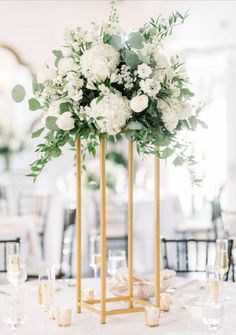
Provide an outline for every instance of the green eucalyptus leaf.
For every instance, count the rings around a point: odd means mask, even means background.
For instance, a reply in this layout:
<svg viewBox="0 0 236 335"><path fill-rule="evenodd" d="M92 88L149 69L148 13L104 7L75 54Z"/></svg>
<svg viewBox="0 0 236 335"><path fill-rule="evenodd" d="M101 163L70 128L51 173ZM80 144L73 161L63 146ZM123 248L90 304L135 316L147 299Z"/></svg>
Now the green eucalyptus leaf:
<svg viewBox="0 0 236 335"><path fill-rule="evenodd" d="M29 108L31 111L35 111L39 109L41 109L41 107L40 103L37 99L33 98L30 98L28 102Z"/></svg>
<svg viewBox="0 0 236 335"><path fill-rule="evenodd" d="M167 147L167 148L164 149L162 153L162 157L165 159L172 155L174 153L174 149L172 148Z"/></svg>
<svg viewBox="0 0 236 335"><path fill-rule="evenodd" d="M121 37L117 35L112 35L110 38L108 43L116 49L119 50L123 48L123 45Z"/></svg>
<svg viewBox="0 0 236 335"><path fill-rule="evenodd" d="M15 102L19 103L23 101L26 95L26 92L23 86L21 85L16 85L12 90L12 97Z"/></svg>
<svg viewBox="0 0 236 335"><path fill-rule="evenodd" d="M208 129L208 127L206 123L204 121L197 119L197 121L204 129Z"/></svg>
<svg viewBox="0 0 236 335"><path fill-rule="evenodd" d="M139 130L143 128L143 125L138 121L131 121L126 127L127 129L134 130Z"/></svg>
<svg viewBox="0 0 236 335"><path fill-rule="evenodd" d="M32 133L32 138L35 138L40 136L44 130L46 128L43 127L39 129Z"/></svg>
<svg viewBox="0 0 236 335"><path fill-rule="evenodd" d="M52 52L56 58L55 62L55 66L57 67L60 60L61 59L64 57L62 51L60 50L53 50Z"/></svg>
<svg viewBox="0 0 236 335"><path fill-rule="evenodd" d="M166 146L170 144L171 140L170 136L166 134L162 131L158 131L155 135L155 144L158 146Z"/></svg>
<svg viewBox="0 0 236 335"><path fill-rule="evenodd" d="M48 116L46 119L46 127L50 130L55 131L59 130L58 126L56 125L57 117L52 116Z"/></svg>
<svg viewBox="0 0 236 335"><path fill-rule="evenodd" d="M143 37L139 32L134 32L130 34L128 38L128 42L131 48L140 49L144 48L143 47L144 38Z"/></svg>
<svg viewBox="0 0 236 335"><path fill-rule="evenodd" d="M63 102L65 103L61 103L60 106L60 112L62 113L70 111L70 103L68 102Z"/></svg>
<svg viewBox="0 0 236 335"><path fill-rule="evenodd" d="M126 53L125 51L124 59L125 63L129 66L130 66L131 69L136 69L140 62L139 58L137 54L131 51L127 51Z"/></svg>
<svg viewBox="0 0 236 335"><path fill-rule="evenodd" d="M55 147L52 152L52 157L59 157L61 154L62 153L60 148L59 147Z"/></svg>
<svg viewBox="0 0 236 335"><path fill-rule="evenodd" d="M179 156L177 156L174 160L173 162L174 166L182 166L183 165L185 161L183 157Z"/></svg>

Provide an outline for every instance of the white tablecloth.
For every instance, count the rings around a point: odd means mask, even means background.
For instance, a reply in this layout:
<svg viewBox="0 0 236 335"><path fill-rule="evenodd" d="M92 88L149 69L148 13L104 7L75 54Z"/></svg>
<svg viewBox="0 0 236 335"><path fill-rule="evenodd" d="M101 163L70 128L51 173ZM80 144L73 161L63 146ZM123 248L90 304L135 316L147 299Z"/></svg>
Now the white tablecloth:
<svg viewBox="0 0 236 335"><path fill-rule="evenodd" d="M189 308L182 309L176 305L171 305L170 313L161 313L160 326L157 328L149 328L145 326L144 319L144 313L138 313L112 316L108 317L106 326L99 323L99 316L85 310L80 314L73 313L73 326L66 328L59 328L54 320L48 321L48 332L46 334L44 330L44 314L37 305L37 283L27 283L22 293L27 297L25 304L25 310L27 317L24 326L17 331L17 335L74 335L118 335L122 334L145 335L155 334L168 335L202 335L207 334L206 326L202 322L200 313L193 314ZM231 295L232 299L226 303L224 321L222 327L217 333L217 335L236 335L236 321L235 317L236 309L236 284L225 284L225 293ZM203 297L205 290L200 288L199 282L182 279L177 278L175 282L176 290L173 295L173 300L180 296L189 297ZM75 297L75 288L61 285L61 290L55 293L55 306L73 306ZM0 331L0 335L7 335L12 333L1 324ZM84 287L92 287L91 280L83 280ZM9 287L5 286L0 286L0 291L9 291ZM1 304L0 316L4 315L4 306ZM0 294L0 298L3 303L4 295Z"/></svg>

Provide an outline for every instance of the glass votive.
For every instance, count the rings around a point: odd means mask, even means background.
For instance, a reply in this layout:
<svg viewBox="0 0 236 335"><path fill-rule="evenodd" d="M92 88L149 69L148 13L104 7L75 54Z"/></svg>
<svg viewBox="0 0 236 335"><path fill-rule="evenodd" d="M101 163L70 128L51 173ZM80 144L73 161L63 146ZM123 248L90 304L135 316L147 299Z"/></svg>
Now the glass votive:
<svg viewBox="0 0 236 335"><path fill-rule="evenodd" d="M170 307L170 296L168 294L164 293L163 292L160 296L160 310L163 312L168 312Z"/></svg>
<svg viewBox="0 0 236 335"><path fill-rule="evenodd" d="M145 306L145 320L146 326L153 327L155 327L159 325L160 309L158 307L154 306Z"/></svg>
<svg viewBox="0 0 236 335"><path fill-rule="evenodd" d="M58 326L62 327L66 327L71 326L71 316L72 312L70 307L59 307L57 310L57 322Z"/></svg>
<svg viewBox="0 0 236 335"><path fill-rule="evenodd" d="M219 302L220 298L220 281L216 279L212 278L209 278L207 281L207 296L208 300L215 302Z"/></svg>
<svg viewBox="0 0 236 335"><path fill-rule="evenodd" d="M82 301L93 300L94 300L94 290L89 288L85 289L83 289L82 292L82 298L81 296Z"/></svg>

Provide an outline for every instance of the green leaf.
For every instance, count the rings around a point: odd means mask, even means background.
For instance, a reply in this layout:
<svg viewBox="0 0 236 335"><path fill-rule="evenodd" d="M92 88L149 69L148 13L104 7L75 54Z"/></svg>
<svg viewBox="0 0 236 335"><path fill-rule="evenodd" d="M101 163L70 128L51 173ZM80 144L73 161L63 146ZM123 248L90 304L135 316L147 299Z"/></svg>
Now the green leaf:
<svg viewBox="0 0 236 335"><path fill-rule="evenodd" d="M55 131L59 130L58 126L56 124L57 118L53 116L48 116L46 119L46 127L50 130Z"/></svg>
<svg viewBox="0 0 236 335"><path fill-rule="evenodd" d="M21 85L16 85L12 90L12 97L15 102L19 103L23 101L26 95L26 92L23 86Z"/></svg>
<svg viewBox="0 0 236 335"><path fill-rule="evenodd" d="M208 129L208 127L206 123L204 121L197 119L197 121L204 129Z"/></svg>
<svg viewBox="0 0 236 335"><path fill-rule="evenodd" d="M35 138L40 136L44 130L46 128L42 127L44 128L41 128L32 133L32 138Z"/></svg>
<svg viewBox="0 0 236 335"><path fill-rule="evenodd" d="M62 153L60 148L59 147L55 147L52 152L52 157L59 157L61 154Z"/></svg>
<svg viewBox="0 0 236 335"><path fill-rule="evenodd" d="M123 48L123 45L121 37L117 35L112 35L109 40L108 43L116 49L119 50Z"/></svg>
<svg viewBox="0 0 236 335"><path fill-rule="evenodd" d="M179 156L177 156L174 160L173 162L174 166L182 166L183 165L185 161L183 157Z"/></svg>
<svg viewBox="0 0 236 335"><path fill-rule="evenodd" d="M167 147L167 148L164 149L162 153L162 157L165 159L172 155L174 153L174 149L172 148Z"/></svg>
<svg viewBox="0 0 236 335"><path fill-rule="evenodd" d="M162 131L160 129L155 135L155 144L158 146L166 146L170 144L171 140L171 138Z"/></svg>
<svg viewBox="0 0 236 335"><path fill-rule="evenodd" d="M139 58L137 54L131 51L127 51L125 54L124 59L125 63L129 66L130 66L131 69L136 69L140 62Z"/></svg>
<svg viewBox="0 0 236 335"><path fill-rule="evenodd" d="M189 122L193 130L195 130L197 126L198 121L197 120L194 116L193 116L189 118Z"/></svg>
<svg viewBox="0 0 236 335"><path fill-rule="evenodd" d="M52 51L56 58L55 62L55 66L57 67L60 60L61 59L64 57L62 51L60 50L54 50Z"/></svg>
<svg viewBox="0 0 236 335"><path fill-rule="evenodd" d="M63 102L65 103L61 103L60 106L60 112L62 113L70 111L70 103L68 102Z"/></svg>
<svg viewBox="0 0 236 335"><path fill-rule="evenodd" d="M42 91L43 85L38 83L37 78L36 74L35 76L34 74L32 77L32 87L34 95L37 91Z"/></svg>
<svg viewBox="0 0 236 335"><path fill-rule="evenodd" d="M127 126L126 128L132 130L139 130L143 128L143 126L140 122L136 121L131 121Z"/></svg>
<svg viewBox="0 0 236 335"><path fill-rule="evenodd" d="M31 111L35 111L42 108L41 107L41 106L38 100L34 98L30 98L28 102L29 108Z"/></svg>
<svg viewBox="0 0 236 335"><path fill-rule="evenodd" d="M143 37L139 32L134 32L130 34L128 38L128 42L131 48L140 49L144 48L143 47L144 38Z"/></svg>

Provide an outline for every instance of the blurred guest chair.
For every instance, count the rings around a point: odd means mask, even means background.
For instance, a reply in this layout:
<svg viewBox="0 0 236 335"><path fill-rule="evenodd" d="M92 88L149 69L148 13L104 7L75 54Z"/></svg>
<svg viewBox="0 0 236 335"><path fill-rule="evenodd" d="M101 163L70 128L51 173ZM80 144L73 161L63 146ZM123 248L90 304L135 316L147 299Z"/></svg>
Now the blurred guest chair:
<svg viewBox="0 0 236 335"><path fill-rule="evenodd" d="M51 196L47 194L37 194L33 192L27 193L22 192L18 194L17 201L17 211L18 215L23 216L28 216L32 218L36 225L37 229L39 235L41 240L42 254L44 259L44 240L47 222L50 206L51 200Z"/></svg>
<svg viewBox="0 0 236 335"><path fill-rule="evenodd" d="M181 239L177 240L173 239L167 239L163 238L161 243L162 249L162 260L164 268L172 269L181 274L198 273L205 273L207 264L215 264L215 256L216 240L208 240L186 239ZM234 266L232 260L232 256L233 240L229 240L229 248L228 252L229 258L228 271L225 276L225 280L227 281L229 277L230 270L232 270L232 279L234 282Z"/></svg>

